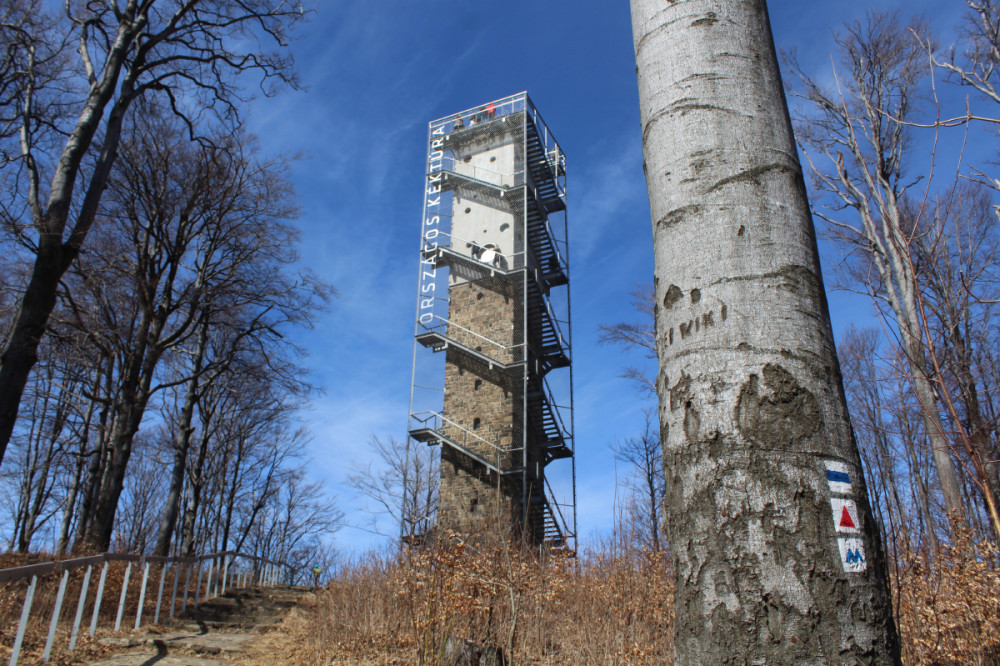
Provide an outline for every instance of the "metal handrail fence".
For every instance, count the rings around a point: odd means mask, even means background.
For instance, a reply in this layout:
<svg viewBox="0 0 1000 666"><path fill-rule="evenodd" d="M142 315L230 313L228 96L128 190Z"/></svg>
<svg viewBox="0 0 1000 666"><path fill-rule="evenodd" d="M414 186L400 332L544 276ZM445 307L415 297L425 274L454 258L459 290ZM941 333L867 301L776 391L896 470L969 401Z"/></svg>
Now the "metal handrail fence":
<svg viewBox="0 0 1000 666"><path fill-rule="evenodd" d="M460 161L453 157L445 156L442 160L442 171L449 172L500 188L509 188L521 185L524 179L523 171L516 174L509 174Z"/></svg>
<svg viewBox="0 0 1000 666"><path fill-rule="evenodd" d="M456 126L456 121L461 118L463 127L470 127L480 122L500 119L515 112L525 110L528 100L526 92L521 92L490 103L476 106L431 122L431 126L436 128L444 126L451 131L457 131L462 128ZM489 108L493 106L493 115L489 116Z"/></svg>
<svg viewBox="0 0 1000 666"><path fill-rule="evenodd" d="M480 246L477 241L466 239L451 233L442 232L436 237L442 239L439 245L429 248L423 251L424 258L433 258L440 249L451 250L454 254L459 254L483 265L483 270L494 270L499 268L502 274L514 271L523 267L524 263L525 252L516 252L510 255L497 252L502 259L502 266L492 266L482 260L462 251L463 245L466 249Z"/></svg>
<svg viewBox="0 0 1000 666"><path fill-rule="evenodd" d="M556 521L558 526L564 537L571 537L575 539L575 533L570 531L568 523L562 511L562 505L555 500L556 495L554 493L547 477L544 479L545 488L547 491L547 497L550 498L548 502L551 509L554 509L553 516Z"/></svg>
<svg viewBox="0 0 1000 666"><path fill-rule="evenodd" d="M521 450L521 447L503 447L478 435L440 413L433 411L422 411L410 415L410 430L416 430L415 424L419 424L418 428L427 428L438 433L442 433L442 426L446 424L462 434L462 440L453 442L466 449L469 453L478 457L493 467L498 471L502 469L501 457ZM470 441L475 444L482 444L492 448L493 461L484 456L473 453L468 448ZM509 470L502 473L512 473L518 470Z"/></svg>
<svg viewBox="0 0 1000 666"><path fill-rule="evenodd" d="M164 588L169 570L173 573L170 592L169 618L173 619L177 610L179 586L183 571L184 582L180 600L180 612L185 613L191 594L190 584L194 578L194 606L215 596L225 595L227 589L252 585L269 587L291 579L291 573L287 564L234 551L225 551L192 557L151 556L117 553L106 553L84 557L39 563L0 570L0 585L28 581L8 666L17 666L27 629L32 622L43 622L48 616L48 628L41 662L50 661L59 625L69 613L64 608L72 571L84 569L68 641L68 651L75 650L87 603L93 574L97 566L101 569L96 591L93 595L89 626L89 636L94 636L98 626L105 597L115 595L114 583L109 584L109 573L112 563L125 563L113 625L115 632L119 631L128 609L130 617L134 607L134 630L142 625L151 568L159 565L159 577L152 623L158 625L163 607ZM61 572L50 615L35 605L40 579ZM129 590L134 567L138 569L136 580L141 580L135 589ZM138 593L138 599L133 608L129 608L129 600Z"/></svg>
<svg viewBox="0 0 1000 666"><path fill-rule="evenodd" d="M551 408L553 416L556 421L556 425L560 434L564 440L570 440L574 437L572 433L566 426L562 414L562 410L567 408L566 406L557 404L552 391L546 378L542 376L542 388L545 393L545 396Z"/></svg>
<svg viewBox="0 0 1000 666"><path fill-rule="evenodd" d="M427 332L437 333L446 338L454 340L455 336L450 329L456 329L472 338L474 342L482 342L491 346L501 353L510 352L516 363L523 357L524 342L513 345L504 345L439 315L433 315L432 322L437 319L437 323L429 323L417 322L420 327ZM497 363L504 363L500 358L492 358ZM489 353L480 352L486 356L493 357ZM510 364L513 361L505 361Z"/></svg>

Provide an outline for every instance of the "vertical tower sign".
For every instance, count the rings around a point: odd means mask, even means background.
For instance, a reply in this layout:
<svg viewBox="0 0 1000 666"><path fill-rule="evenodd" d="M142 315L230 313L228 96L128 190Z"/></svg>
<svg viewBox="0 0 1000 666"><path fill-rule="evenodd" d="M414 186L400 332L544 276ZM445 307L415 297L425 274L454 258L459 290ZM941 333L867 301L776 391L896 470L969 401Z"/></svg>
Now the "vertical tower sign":
<svg viewBox="0 0 1000 666"><path fill-rule="evenodd" d="M438 528L442 533L457 532L470 537L498 532L522 537L540 546L575 547L575 469L572 428L572 385L565 174L565 156L525 92L430 122L420 249L409 433L414 440L441 447L441 477Z"/></svg>

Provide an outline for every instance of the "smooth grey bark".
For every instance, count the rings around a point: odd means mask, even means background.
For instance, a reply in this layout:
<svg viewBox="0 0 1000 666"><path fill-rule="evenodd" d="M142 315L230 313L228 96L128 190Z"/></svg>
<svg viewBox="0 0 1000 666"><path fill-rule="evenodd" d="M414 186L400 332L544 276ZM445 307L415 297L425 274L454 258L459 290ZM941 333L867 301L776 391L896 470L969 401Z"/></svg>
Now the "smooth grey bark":
<svg viewBox="0 0 1000 666"><path fill-rule="evenodd" d="M806 195L781 84L764 0L631 0L646 171L653 224L660 415L667 483L666 526L675 572L676 664L766 664L899 663L899 645L891 609L882 551L848 417ZM826 476L827 460L848 466L862 534L863 541L867 567L859 573L844 571Z"/></svg>

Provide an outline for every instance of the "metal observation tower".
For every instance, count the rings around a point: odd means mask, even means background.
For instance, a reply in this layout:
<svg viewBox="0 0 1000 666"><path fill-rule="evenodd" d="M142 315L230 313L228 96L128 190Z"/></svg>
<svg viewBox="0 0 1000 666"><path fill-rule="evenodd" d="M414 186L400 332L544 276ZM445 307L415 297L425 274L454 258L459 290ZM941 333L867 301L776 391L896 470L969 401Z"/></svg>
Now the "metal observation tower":
<svg viewBox="0 0 1000 666"><path fill-rule="evenodd" d="M442 447L438 530L473 537L499 528L543 547L576 547L575 475L565 171L565 155L525 92L430 122L420 252L409 427L411 439Z"/></svg>

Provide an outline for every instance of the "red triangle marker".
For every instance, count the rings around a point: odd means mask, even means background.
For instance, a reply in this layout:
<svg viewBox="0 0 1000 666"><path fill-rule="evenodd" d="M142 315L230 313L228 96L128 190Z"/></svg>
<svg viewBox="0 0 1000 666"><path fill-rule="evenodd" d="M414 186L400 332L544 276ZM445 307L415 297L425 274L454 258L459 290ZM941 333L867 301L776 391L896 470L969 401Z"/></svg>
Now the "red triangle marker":
<svg viewBox="0 0 1000 666"><path fill-rule="evenodd" d="M852 519L850 513L845 505L842 510L842 515L839 526L853 529L857 529L857 527Z"/></svg>

